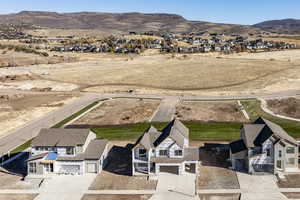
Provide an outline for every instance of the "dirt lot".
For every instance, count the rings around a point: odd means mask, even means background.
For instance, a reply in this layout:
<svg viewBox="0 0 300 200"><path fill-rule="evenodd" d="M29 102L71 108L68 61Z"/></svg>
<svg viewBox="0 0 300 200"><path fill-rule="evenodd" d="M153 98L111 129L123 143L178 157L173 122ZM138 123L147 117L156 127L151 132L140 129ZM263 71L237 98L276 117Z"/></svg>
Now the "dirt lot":
<svg viewBox="0 0 300 200"><path fill-rule="evenodd" d="M289 117L298 118L300 119L300 98L288 98L286 99L281 99L267 100L267 102L269 109L273 111L274 113Z"/></svg>
<svg viewBox="0 0 300 200"><path fill-rule="evenodd" d="M38 194L0 194L0 200L33 200L37 195Z"/></svg>
<svg viewBox="0 0 300 200"><path fill-rule="evenodd" d="M8 133L35 119L41 117L47 113L52 111L58 108L75 100L79 96L76 94L63 94L55 93L57 94L45 93L40 94L38 93L26 93L18 92L12 93L0 92L0 126L2 127L0 131L0 136L6 135Z"/></svg>
<svg viewBox="0 0 300 200"><path fill-rule="evenodd" d="M292 174L288 175L285 175L286 180L279 180L277 183L280 188L300 188L300 174Z"/></svg>
<svg viewBox="0 0 300 200"><path fill-rule="evenodd" d="M45 78L49 80L76 84L86 91L110 92L122 91L130 89L137 89L139 93L155 93L153 92L178 94L185 93L185 94L226 95L241 94L266 93L291 89L299 89L300 81L300 70L298 57L300 50L292 50L294 51L271 52L267 55L273 55L264 59L262 54L251 54L252 59L243 56L237 57L233 57L215 58L219 56L193 55L188 55L187 59L179 55L174 58L170 55L133 56L114 56L98 54L83 54L90 61L82 61L74 63L64 63L51 65L43 64L27 67L24 71L40 74L44 72L50 73ZM16 71L14 68L9 70ZM288 55L289 59L285 59ZM273 56L278 59L273 59Z"/></svg>
<svg viewBox="0 0 300 200"><path fill-rule="evenodd" d="M300 199L300 193L295 193L297 192L293 193L282 193L289 199Z"/></svg>
<svg viewBox="0 0 300 200"><path fill-rule="evenodd" d="M240 200L240 194L200 194L199 196L200 200Z"/></svg>
<svg viewBox="0 0 300 200"><path fill-rule="evenodd" d="M176 110L176 114L179 119L185 121L208 121L229 122L246 122L247 120L244 116L240 110L238 105L236 101L202 101L200 102L182 102L177 105Z"/></svg>
<svg viewBox="0 0 300 200"><path fill-rule="evenodd" d="M55 64L59 63L76 62L77 58L73 56L74 57L60 55L60 56L55 55L51 53L47 53L51 55L47 57L31 53L27 53L19 52L4 50L0 50L0 67L22 66L34 65L39 64Z"/></svg>
<svg viewBox="0 0 300 200"><path fill-rule="evenodd" d="M147 177L135 177L131 176L132 165L131 160L131 152L129 148L129 144L126 146L116 145L112 145L108 155L108 164L102 172L102 173L97 176L94 181L91 185L89 189L94 190L155 190L157 184L157 180L147 180ZM118 142L114 144L119 144Z"/></svg>
<svg viewBox="0 0 300 200"><path fill-rule="evenodd" d="M150 199L151 195L84 195L82 199L83 200L146 200Z"/></svg>
<svg viewBox="0 0 300 200"><path fill-rule="evenodd" d="M29 182L26 182L21 180L22 178L18 176L12 175L5 173L0 172L0 189L33 189L33 185Z"/></svg>
<svg viewBox="0 0 300 200"><path fill-rule="evenodd" d="M229 145L219 144L210 144L200 148L200 158L201 162L200 167L200 174L198 177L198 189L238 189L240 188L236 173L228 168L230 164L226 161L229 156L228 150L224 150L217 154L216 148L227 148Z"/></svg>
<svg viewBox="0 0 300 200"><path fill-rule="evenodd" d="M72 124L75 125L112 125L123 124L143 122L148 120L153 114L159 105L160 101L156 100L147 100L125 99L115 99L113 100L109 100L104 102L97 108L87 114L83 117L77 121Z"/></svg>

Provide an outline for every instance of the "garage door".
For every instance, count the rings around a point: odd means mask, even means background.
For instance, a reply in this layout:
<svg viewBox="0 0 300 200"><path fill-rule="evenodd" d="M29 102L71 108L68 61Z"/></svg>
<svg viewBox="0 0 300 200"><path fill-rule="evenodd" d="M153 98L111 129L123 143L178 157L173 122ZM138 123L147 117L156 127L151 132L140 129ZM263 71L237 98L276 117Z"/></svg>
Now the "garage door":
<svg viewBox="0 0 300 200"><path fill-rule="evenodd" d="M179 166L160 166L160 172L166 173L179 174Z"/></svg>
<svg viewBox="0 0 300 200"><path fill-rule="evenodd" d="M94 163L88 163L87 166L87 173L97 173L97 165Z"/></svg>
<svg viewBox="0 0 300 200"><path fill-rule="evenodd" d="M62 165L61 170L62 168L63 173L72 174L79 174L80 172L80 166L78 165Z"/></svg>

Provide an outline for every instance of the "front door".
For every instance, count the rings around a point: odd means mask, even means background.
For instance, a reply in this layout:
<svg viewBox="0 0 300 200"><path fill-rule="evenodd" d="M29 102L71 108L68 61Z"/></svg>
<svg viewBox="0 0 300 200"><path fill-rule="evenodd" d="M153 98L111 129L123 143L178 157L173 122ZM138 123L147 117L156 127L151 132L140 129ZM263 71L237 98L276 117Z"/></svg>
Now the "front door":
<svg viewBox="0 0 300 200"><path fill-rule="evenodd" d="M53 163L49 163L44 165L46 173L53 173L54 172L54 168Z"/></svg>

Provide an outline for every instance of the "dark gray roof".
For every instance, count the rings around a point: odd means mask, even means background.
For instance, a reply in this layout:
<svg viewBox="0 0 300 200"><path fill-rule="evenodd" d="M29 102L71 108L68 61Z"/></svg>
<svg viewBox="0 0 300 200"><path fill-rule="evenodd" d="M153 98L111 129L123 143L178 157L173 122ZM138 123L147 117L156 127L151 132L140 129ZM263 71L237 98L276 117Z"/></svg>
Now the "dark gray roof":
<svg viewBox="0 0 300 200"><path fill-rule="evenodd" d="M47 155L49 154L47 153L41 153L43 154L33 155L35 156L31 156L27 159L27 163L29 161L38 160L43 158Z"/></svg>
<svg viewBox="0 0 300 200"><path fill-rule="evenodd" d="M89 129L68 129L59 128L55 129L41 129L37 137L32 140L31 146L45 146L49 147L60 146L70 146L83 145L85 142L90 131Z"/></svg>
<svg viewBox="0 0 300 200"><path fill-rule="evenodd" d="M291 143L295 145L298 145L297 141L286 132L283 128L276 124L268 120L261 117L257 118L252 124L244 124L241 130L241 140L236 141L231 143L230 148L231 146L232 152L238 153L237 152L241 151L245 149L243 148L252 148L257 146L261 146L267 139L271 138L273 143L277 143L279 140L284 141Z"/></svg>
<svg viewBox="0 0 300 200"><path fill-rule="evenodd" d="M241 138L242 138L244 142L247 147L255 147L254 142L257 137L260 133L264 127L266 125L258 124L245 124L241 130Z"/></svg>
<svg viewBox="0 0 300 200"><path fill-rule="evenodd" d="M263 123L265 124L272 130L273 134L282 139L294 144L298 145L297 141L292 137L280 126L264 118L261 117L257 119L254 123L259 124Z"/></svg>
<svg viewBox="0 0 300 200"><path fill-rule="evenodd" d="M74 157L69 157L71 156L65 157L58 157L57 160L60 161L74 161L93 160L99 160L101 157L108 143L108 140L100 139L95 139L93 140L92 140L85 151L85 152L78 154Z"/></svg>
<svg viewBox="0 0 300 200"><path fill-rule="evenodd" d="M176 119L175 119L169 123L163 130L162 132L158 131L155 127L152 126L144 132L144 133L137 141L134 146L140 144L149 150L149 149L154 148L156 147L168 137L172 138L180 147L184 147L184 139L189 137L189 129L183 125L183 123Z"/></svg>
<svg viewBox="0 0 300 200"><path fill-rule="evenodd" d="M233 154L236 153L246 150L247 148L242 139L239 140L235 141L234 141L229 144L231 151Z"/></svg>
<svg viewBox="0 0 300 200"><path fill-rule="evenodd" d="M102 139L95 139L91 141L86 150L84 153L85 160L96 160L100 159L104 151L107 144L108 144L108 140Z"/></svg>
<svg viewBox="0 0 300 200"><path fill-rule="evenodd" d="M200 159L200 157L199 148L185 148L184 151L184 156L182 158L178 158L160 157L153 157L151 158L151 162L160 163L181 163L185 161L199 161Z"/></svg>

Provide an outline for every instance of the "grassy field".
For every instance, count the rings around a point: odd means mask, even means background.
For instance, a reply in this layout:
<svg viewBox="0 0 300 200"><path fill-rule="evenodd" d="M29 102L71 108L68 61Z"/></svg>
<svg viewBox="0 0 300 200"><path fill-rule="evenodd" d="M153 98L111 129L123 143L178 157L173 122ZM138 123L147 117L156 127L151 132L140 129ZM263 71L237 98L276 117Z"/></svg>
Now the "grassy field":
<svg viewBox="0 0 300 200"><path fill-rule="evenodd" d="M260 105L260 101L256 100L248 100L246 101L242 101L241 103L243 104L251 119L252 120L254 120L260 116L265 118L275 123L276 123L286 130L289 134L295 138L300 138L300 123L288 120L275 117L266 113L261 109Z"/></svg>
<svg viewBox="0 0 300 200"><path fill-rule="evenodd" d="M239 130L243 123L216 123L194 122L183 122L189 128L190 132L190 140L199 141L229 141L234 140L239 138ZM105 127L95 128L91 129L96 133L99 138L103 138L111 140L135 140L152 124L148 123L142 123L138 124L123 126ZM157 129L161 130L167 123L152 123Z"/></svg>

